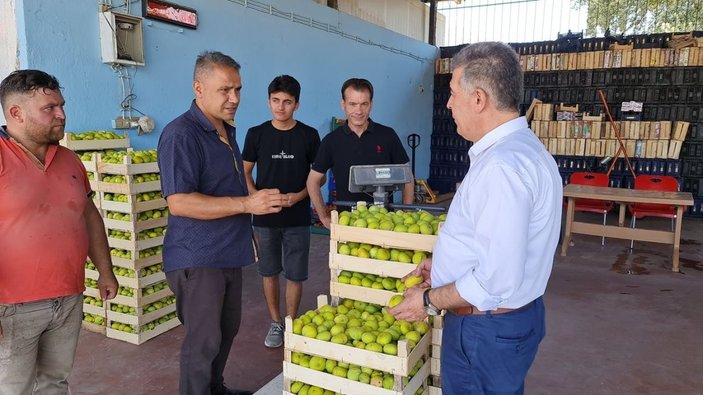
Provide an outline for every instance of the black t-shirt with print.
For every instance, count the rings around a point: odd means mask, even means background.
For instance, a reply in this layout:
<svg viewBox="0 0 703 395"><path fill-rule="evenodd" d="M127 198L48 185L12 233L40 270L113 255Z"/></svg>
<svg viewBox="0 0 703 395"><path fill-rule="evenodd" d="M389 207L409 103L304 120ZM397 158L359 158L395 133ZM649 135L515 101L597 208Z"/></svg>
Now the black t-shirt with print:
<svg viewBox="0 0 703 395"><path fill-rule="evenodd" d="M256 175L255 184L257 189L278 188L282 194L298 192L305 188L311 164L314 160L320 143L319 134L315 129L299 121L291 130L279 130L273 127L271 121L267 121L258 126L252 128L248 131L242 153L243 161L256 162ZM255 226L272 227L284 227L309 225L311 221L310 212L310 201L307 197L289 208L285 208L278 213L263 215L254 215L253 222Z"/></svg>

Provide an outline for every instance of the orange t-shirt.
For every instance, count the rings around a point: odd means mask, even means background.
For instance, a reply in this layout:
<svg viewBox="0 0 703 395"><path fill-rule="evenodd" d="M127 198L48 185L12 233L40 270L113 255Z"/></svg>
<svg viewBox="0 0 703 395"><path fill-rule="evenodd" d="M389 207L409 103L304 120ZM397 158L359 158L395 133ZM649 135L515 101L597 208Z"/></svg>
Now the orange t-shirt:
<svg viewBox="0 0 703 395"><path fill-rule="evenodd" d="M46 155L44 167L33 155L27 153L18 143L4 135L4 131L0 129L0 304L21 303L76 294L84 291L84 266L89 246L88 231L84 216L84 212L91 190L85 169L75 153L61 146L50 146Z"/></svg>

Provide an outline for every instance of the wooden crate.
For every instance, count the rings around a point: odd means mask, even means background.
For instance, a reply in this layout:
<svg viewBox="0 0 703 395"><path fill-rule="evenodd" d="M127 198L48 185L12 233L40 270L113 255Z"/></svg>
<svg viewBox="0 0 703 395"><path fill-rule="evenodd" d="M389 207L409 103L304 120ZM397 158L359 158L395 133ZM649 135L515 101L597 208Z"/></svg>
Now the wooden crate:
<svg viewBox="0 0 703 395"><path fill-rule="evenodd" d="M137 276L135 277L116 276L119 285L137 289L143 288L149 285L162 281L166 279L164 272L160 272L154 273L150 275L142 277L139 276L139 270L136 270Z"/></svg>
<svg viewBox="0 0 703 395"><path fill-rule="evenodd" d="M294 351L321 356L343 362L363 366L397 375L407 377L414 366L422 357L429 357L430 332L426 333L420 340L412 351L409 349L410 345L405 341L398 341L398 356L390 355L359 349L353 347L310 338L294 334L293 329L292 318L288 315L285 326L285 360L290 362L290 353ZM322 295L318 297L318 308L327 304L327 297Z"/></svg>
<svg viewBox="0 0 703 395"><path fill-rule="evenodd" d="M152 200L138 202L136 199L136 195L127 195L128 202L120 202L109 200L105 200L104 197L105 192L99 192L101 207L105 210L129 214L135 214L151 210L159 210L167 207L167 203L165 198L160 198Z"/></svg>
<svg viewBox="0 0 703 395"><path fill-rule="evenodd" d="M432 385L428 387L428 395L442 395L442 392L441 387L432 386Z"/></svg>
<svg viewBox="0 0 703 395"><path fill-rule="evenodd" d="M136 164L132 162L131 156L123 156L123 162L118 164L102 162L102 156L98 154L97 163L97 171L101 173L106 173L120 175L132 175L150 173L159 173L159 168L157 162L142 163Z"/></svg>
<svg viewBox="0 0 703 395"><path fill-rule="evenodd" d="M65 133L64 137L59 144L73 151L98 151L102 150L126 148L130 147L130 142L128 137L125 133L125 138L120 139L100 140L73 140L73 133Z"/></svg>
<svg viewBox="0 0 703 395"><path fill-rule="evenodd" d="M394 248L432 252L437 239L437 235L430 235L414 234L372 229L361 228L339 225L339 216L336 210L332 212L330 239L336 243L331 243L334 247L332 251L337 252L337 247L336 242L343 241L351 241L376 245L386 248Z"/></svg>
<svg viewBox="0 0 703 395"><path fill-rule="evenodd" d="M90 296L96 298L100 298L100 294L98 289L96 288L86 287L85 292L84 290L83 295L88 296Z"/></svg>
<svg viewBox="0 0 703 395"><path fill-rule="evenodd" d="M108 241L109 247L121 249L131 251L133 257L139 251L163 245L164 236L160 236L142 240L130 240L120 239L112 237L108 237ZM137 234L133 232L132 235L133 238L137 237Z"/></svg>
<svg viewBox="0 0 703 395"><path fill-rule="evenodd" d="M165 297L173 295L173 293L168 287L149 295L141 295L141 288L134 288L134 295L132 296L117 295L114 299L110 300L111 303L115 303L137 308L143 307L148 304L155 302Z"/></svg>
<svg viewBox="0 0 703 395"><path fill-rule="evenodd" d="M135 325L138 327L160 318L176 311L176 304L174 303L149 313L143 313L141 307L137 309L137 314L133 315L129 314L119 313L111 310L110 305L117 304L110 301L108 304L106 311L107 317L109 321L115 321L127 324Z"/></svg>
<svg viewBox="0 0 703 395"><path fill-rule="evenodd" d="M81 323L82 328L88 331L98 333L105 335L106 333L106 326L88 322L84 321L82 321L82 325Z"/></svg>
<svg viewBox="0 0 703 395"><path fill-rule="evenodd" d="M330 295L334 297L346 298L387 306L390 299L395 295L401 295L403 294L390 291L340 283L334 277L330 283Z"/></svg>
<svg viewBox="0 0 703 395"><path fill-rule="evenodd" d="M104 302L102 307L92 305L84 303L83 304L83 312L86 313L96 315L103 317L106 317L106 302Z"/></svg>
<svg viewBox="0 0 703 395"><path fill-rule="evenodd" d="M145 267L164 262L162 255L156 255L148 257L144 258L132 259L127 259L114 256L111 257L112 259L113 266L121 267L138 271Z"/></svg>
<svg viewBox="0 0 703 395"><path fill-rule="evenodd" d="M138 183L133 182L133 175L127 175L127 183L122 184L120 183L113 183L103 182L102 179L103 173L98 173L99 180L97 183L97 190L106 192L133 195L146 192L161 191L161 186L160 181L153 181Z"/></svg>
<svg viewBox="0 0 703 395"><path fill-rule="evenodd" d="M349 255L345 255L337 253L333 249L332 243L336 243L331 240L329 267L334 271L339 271L343 270L373 274L379 276L401 278L405 276L415 269L417 265L410 263L411 264L391 261L384 261L375 259L361 258Z"/></svg>
<svg viewBox="0 0 703 395"><path fill-rule="evenodd" d="M133 219L126 221L104 218L103 219L105 227L109 229L128 231L132 232L134 234L138 233L144 230L167 226L168 218L166 217L159 217L161 218L142 221L136 221Z"/></svg>
<svg viewBox="0 0 703 395"><path fill-rule="evenodd" d="M427 387L427 379L429 376L429 363L426 362L417 372L407 385L403 386L403 376L396 375L394 378L394 389L390 390L336 376L323 371L318 371L297 365L285 360L283 363L284 389L290 390L290 384L294 381L299 381L343 394L393 395L413 395L421 387ZM426 389L423 393L427 393Z"/></svg>
<svg viewBox="0 0 703 395"><path fill-rule="evenodd" d="M106 328L106 336L109 338L120 340L136 345L140 345L147 341L176 327L181 324L177 317L157 326L155 329L149 331L134 333L129 333L113 329L109 327Z"/></svg>

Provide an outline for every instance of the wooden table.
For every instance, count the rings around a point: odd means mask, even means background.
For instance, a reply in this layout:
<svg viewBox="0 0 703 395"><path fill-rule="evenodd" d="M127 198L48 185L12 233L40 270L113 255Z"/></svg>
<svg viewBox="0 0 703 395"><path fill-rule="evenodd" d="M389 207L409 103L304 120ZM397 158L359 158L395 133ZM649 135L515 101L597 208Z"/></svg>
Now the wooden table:
<svg viewBox="0 0 703 395"><path fill-rule="evenodd" d="M563 196L568 199L568 203L566 215L565 232L560 255L565 256L571 240L571 235L574 233L623 239L644 241L669 244L673 244L672 271L679 272L679 249L684 208L694 204L691 192L668 192L637 190L620 188L600 187L570 184L564 187ZM624 222L627 203L650 203L676 206L676 219L674 232L625 227ZM576 198L594 199L615 202L619 204L619 213L618 226L574 221L574 210Z"/></svg>

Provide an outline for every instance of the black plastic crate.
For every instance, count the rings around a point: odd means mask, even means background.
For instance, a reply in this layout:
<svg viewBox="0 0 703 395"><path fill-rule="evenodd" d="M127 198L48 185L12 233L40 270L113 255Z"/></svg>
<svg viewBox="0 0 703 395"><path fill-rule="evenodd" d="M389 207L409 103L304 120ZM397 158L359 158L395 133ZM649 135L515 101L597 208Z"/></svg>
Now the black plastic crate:
<svg viewBox="0 0 703 395"><path fill-rule="evenodd" d="M692 160L684 159L682 162L682 175L685 177L699 177L703 176L703 161L699 160Z"/></svg>
<svg viewBox="0 0 703 395"><path fill-rule="evenodd" d="M703 143L685 141L682 146L681 150L680 155L682 159L690 159L690 158L694 159L703 158Z"/></svg>
<svg viewBox="0 0 703 395"><path fill-rule="evenodd" d="M666 170L665 175L676 177L680 177L681 175L681 160L677 159L667 159L666 162Z"/></svg>
<svg viewBox="0 0 703 395"><path fill-rule="evenodd" d="M682 187L682 191L691 192L694 197L703 197L701 194L703 186L703 178L696 178L684 177Z"/></svg>
<svg viewBox="0 0 703 395"><path fill-rule="evenodd" d="M699 142L703 141L703 123L691 123L689 127L689 130L685 141Z"/></svg>
<svg viewBox="0 0 703 395"><path fill-rule="evenodd" d="M685 214L689 217L699 218L703 217L703 199L694 199L694 205L689 207L687 213Z"/></svg>

